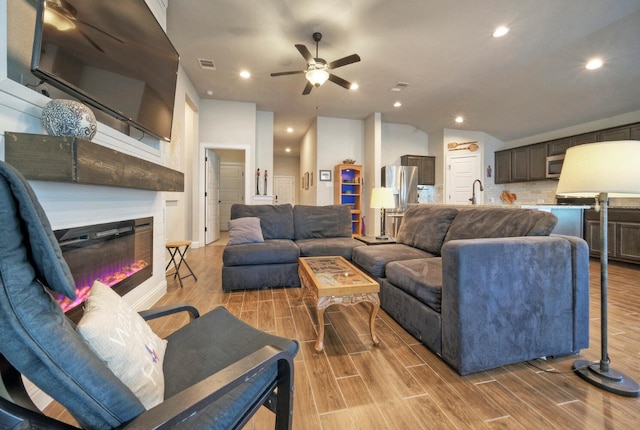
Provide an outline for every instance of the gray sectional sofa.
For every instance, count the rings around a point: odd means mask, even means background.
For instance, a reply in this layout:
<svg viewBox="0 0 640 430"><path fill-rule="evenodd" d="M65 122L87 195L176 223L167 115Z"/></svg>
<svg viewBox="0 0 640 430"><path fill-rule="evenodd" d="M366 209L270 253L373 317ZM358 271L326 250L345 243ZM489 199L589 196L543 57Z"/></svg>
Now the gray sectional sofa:
<svg viewBox="0 0 640 430"><path fill-rule="evenodd" d="M585 241L576 237L549 235L557 221L553 214L535 210L511 208L429 206L415 206L406 212L395 244L360 247L353 249L352 261L381 282L381 307L409 332L463 375L540 357L572 354L588 346L589 270L588 248Z"/></svg>
<svg viewBox="0 0 640 430"><path fill-rule="evenodd" d="M300 287L300 282L297 271L299 256L340 255L350 261L352 257L352 249L365 245L352 237L350 207L340 205L320 206L292 205L250 205L236 204L231 207L231 220L238 220L242 218L258 218L262 235L258 240L226 246L223 252L222 287L224 291L278 287Z"/></svg>

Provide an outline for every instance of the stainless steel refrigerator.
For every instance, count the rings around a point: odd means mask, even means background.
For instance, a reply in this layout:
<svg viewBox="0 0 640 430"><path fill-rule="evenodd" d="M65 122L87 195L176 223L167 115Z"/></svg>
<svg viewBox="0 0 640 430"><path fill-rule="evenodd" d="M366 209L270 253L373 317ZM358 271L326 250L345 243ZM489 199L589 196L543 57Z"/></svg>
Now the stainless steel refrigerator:
<svg viewBox="0 0 640 430"><path fill-rule="evenodd" d="M389 165L382 167L382 175L381 182L382 186L393 188L393 190L396 206L396 211L405 211L409 204L418 203L418 174L417 167L413 166L401 166Z"/></svg>

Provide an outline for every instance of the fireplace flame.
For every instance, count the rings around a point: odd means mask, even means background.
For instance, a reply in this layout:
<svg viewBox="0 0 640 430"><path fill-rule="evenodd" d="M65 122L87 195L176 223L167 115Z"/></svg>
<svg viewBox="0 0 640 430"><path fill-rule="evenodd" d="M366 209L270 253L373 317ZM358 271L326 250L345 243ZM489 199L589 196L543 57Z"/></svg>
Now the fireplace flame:
<svg viewBox="0 0 640 430"><path fill-rule="evenodd" d="M147 262L143 260L139 260L129 265L126 265L118 269L110 271L92 280L84 280L79 282L80 285L76 285L76 299L74 300L62 295L58 294L55 297L65 313L87 300L92 285L95 280L97 280L111 287L138 272L148 266Z"/></svg>

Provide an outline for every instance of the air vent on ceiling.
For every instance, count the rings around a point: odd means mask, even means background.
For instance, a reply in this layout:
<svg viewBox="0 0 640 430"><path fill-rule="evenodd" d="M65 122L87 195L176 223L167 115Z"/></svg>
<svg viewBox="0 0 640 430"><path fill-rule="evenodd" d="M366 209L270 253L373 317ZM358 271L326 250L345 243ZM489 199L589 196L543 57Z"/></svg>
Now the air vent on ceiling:
<svg viewBox="0 0 640 430"><path fill-rule="evenodd" d="M198 58L198 61L201 68L205 70L214 70L215 72L216 68L215 63L214 64L213 60L208 59Z"/></svg>
<svg viewBox="0 0 640 430"><path fill-rule="evenodd" d="M398 82L395 86L391 88L391 91L398 92L399 92L403 90L410 85L408 82Z"/></svg>

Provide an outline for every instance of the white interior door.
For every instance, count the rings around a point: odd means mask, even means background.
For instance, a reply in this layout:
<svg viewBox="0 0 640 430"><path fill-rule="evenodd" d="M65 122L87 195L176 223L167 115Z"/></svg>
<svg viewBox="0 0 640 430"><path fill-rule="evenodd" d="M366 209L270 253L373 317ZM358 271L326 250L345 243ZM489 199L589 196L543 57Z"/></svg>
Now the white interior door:
<svg viewBox="0 0 640 430"><path fill-rule="evenodd" d="M234 203L245 203L244 194L244 164L238 163L232 163L220 162L220 190L219 194L220 208L220 230L224 231L228 231L228 224L230 217L230 208Z"/></svg>
<svg viewBox="0 0 640 430"><path fill-rule="evenodd" d="M480 173L481 168L479 153L473 155L451 156L448 159L446 185L447 183L446 200L446 204L458 204L462 205L471 203L469 199L472 197L472 186L474 181L481 178ZM483 204L483 194L476 187L476 200L478 204Z"/></svg>
<svg viewBox="0 0 640 430"><path fill-rule="evenodd" d="M219 201L220 183L220 160L217 154L212 149L207 149L205 159L205 237L205 245L220 239L220 205Z"/></svg>
<svg viewBox="0 0 640 430"><path fill-rule="evenodd" d="M295 184L294 177L290 176L274 176L274 182L275 204L287 204L295 205L294 193L294 189Z"/></svg>

